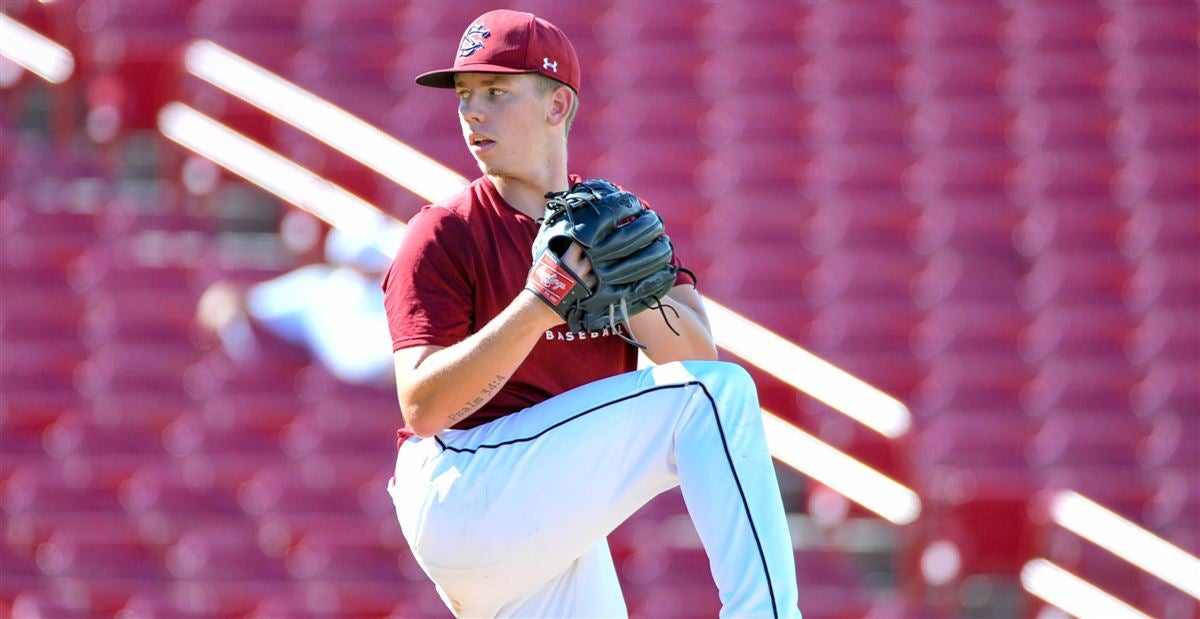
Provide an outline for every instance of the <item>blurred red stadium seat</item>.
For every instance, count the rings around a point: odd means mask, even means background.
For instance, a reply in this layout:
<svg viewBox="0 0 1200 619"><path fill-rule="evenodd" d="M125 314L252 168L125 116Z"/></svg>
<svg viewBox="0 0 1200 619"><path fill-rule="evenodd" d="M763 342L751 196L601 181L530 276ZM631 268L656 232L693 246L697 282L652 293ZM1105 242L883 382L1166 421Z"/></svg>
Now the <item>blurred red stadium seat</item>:
<svg viewBox="0 0 1200 619"><path fill-rule="evenodd" d="M101 526L105 521L95 521L73 527L63 526L56 529L37 550L37 562L40 570L46 575L61 578L78 578L93 582L115 581L124 579L152 583L166 576L161 564L149 546L144 545L135 527L127 523L111 523L107 526Z"/></svg>
<svg viewBox="0 0 1200 619"><path fill-rule="evenodd" d="M1091 351L1074 354L1059 354L1042 360L1038 365L1038 373L1023 392L1021 398L1024 410L1029 414L1040 417L1054 410L1067 409L1078 409L1098 411L1127 411L1133 390L1142 376L1141 372L1120 355L1098 355Z"/></svg>
<svg viewBox="0 0 1200 619"><path fill-rule="evenodd" d="M99 616L112 616L113 612L121 608L121 600L110 600L113 605L106 605L92 599L91 594L87 587L68 585L54 587L32 587L21 592L13 598L11 610L13 617L52 617L56 619L89 619Z"/></svg>
<svg viewBox="0 0 1200 619"><path fill-rule="evenodd" d="M1038 255L1022 281L1019 290L1023 304L1027 309L1035 310L1051 302L1074 302L1121 303L1126 286L1133 274L1133 268L1127 259L1114 249L1099 248L1090 250L1060 251L1045 251Z"/></svg>
<svg viewBox="0 0 1200 619"><path fill-rule="evenodd" d="M914 327L910 341L911 348L919 358L932 360L943 354L982 352L1000 349L1012 350L1016 348L1018 340L1028 321L1023 311L1011 305L996 303L967 301L968 302L942 303L927 312L923 321Z"/></svg>
<svg viewBox="0 0 1200 619"><path fill-rule="evenodd" d="M737 93L742 95L755 94L794 95L788 78L805 67L805 61L810 58L794 40L769 40L733 46L715 47L705 61L694 61L695 80L694 89L701 96L710 100L716 100Z"/></svg>
<svg viewBox="0 0 1200 619"><path fill-rule="evenodd" d="M835 301L817 310L803 343L818 351L860 352L877 351L908 351L910 337L918 322L918 311L908 299L898 301L878 300L855 301L851 300Z"/></svg>
<svg viewBox="0 0 1200 619"><path fill-rule="evenodd" d="M386 509L392 509L384 483L338 485L335 480L318 480L312 484L290 470L272 467L262 471L244 485L239 491L239 500L246 513L252 516L259 517L283 513L331 514L372 514L386 502ZM384 473L390 476L391 471L385 468ZM371 492L378 496L370 497Z"/></svg>
<svg viewBox="0 0 1200 619"><path fill-rule="evenodd" d="M1111 110L1096 107L1091 100L1078 98L1057 98L1043 101L1037 101L1021 106L1017 111L1010 130L1010 143L1017 152L1027 153L1037 148L1077 148L1099 153L1106 149L1116 116Z"/></svg>
<svg viewBox="0 0 1200 619"><path fill-rule="evenodd" d="M223 603L211 588L186 584L182 586L174 585L166 590L145 591L133 594L119 611L117 616L144 619L234 619L253 609L253 603L240 606Z"/></svg>
<svg viewBox="0 0 1200 619"><path fill-rule="evenodd" d="M298 540L285 559L285 564L290 574L298 580L335 583L376 583L395 588L398 593L406 579L401 569L401 563L413 561L407 552L380 546L378 533L360 526L355 528L321 529L311 530Z"/></svg>
<svg viewBox="0 0 1200 619"><path fill-rule="evenodd" d="M790 92L745 92L735 91L709 101L708 112L695 118L695 129L705 144L711 147L734 146L744 143L776 142L793 148L796 154L802 153L804 148L802 141L807 135L813 114L812 106L800 101Z"/></svg>
<svg viewBox="0 0 1200 619"><path fill-rule="evenodd" d="M674 45L694 40L694 26L702 17L705 11L701 8L696 10L665 13L650 3L608 2L608 10L594 17L592 29L599 43L614 48L637 44L649 40L664 41Z"/></svg>
<svg viewBox="0 0 1200 619"><path fill-rule="evenodd" d="M15 471L6 481L3 488L3 507L10 515L25 514L35 517L53 517L58 514L102 513L114 514L122 512L115 489L92 484L88 474L80 475L73 471L67 471L51 462L38 462L34 461Z"/></svg>
<svg viewBox="0 0 1200 619"><path fill-rule="evenodd" d="M18 549L15 544L4 543L0 547L0 600L11 604L12 600L20 591L33 588L39 580L40 573L38 569L34 558L27 548Z"/></svg>
<svg viewBox="0 0 1200 619"><path fill-rule="evenodd" d="M1183 249L1196 246L1200 241L1200 221L1191 202L1183 199L1175 199L1158 202L1141 202L1134 206L1126 226L1121 233L1121 244L1123 251L1130 255L1139 256L1156 249L1161 250Z"/></svg>
<svg viewBox="0 0 1200 619"><path fill-rule="evenodd" d="M1013 58L1009 67L1001 77L1000 86L1005 99L1012 104L1024 104L1038 100L1056 97L1084 97L1098 99L1104 94L1109 73L1109 61L1095 51L1062 49L1058 50L1039 50L1020 53Z"/></svg>
<svg viewBox="0 0 1200 619"><path fill-rule="evenodd" d="M1137 568L1109 552L1056 527L1044 532L1041 547L1045 557L1061 567L1108 592L1118 598L1138 608L1146 608L1149 596Z"/></svg>
<svg viewBox="0 0 1200 619"><path fill-rule="evenodd" d="M885 191L865 191L833 195L821 201L813 216L808 222L808 229L804 239L805 247L814 253L821 254L839 250L868 249L909 250L909 235L917 221L918 211L897 192Z"/></svg>
<svg viewBox="0 0 1200 619"><path fill-rule="evenodd" d="M109 388L89 397L91 419L93 423L114 427L126 428L134 432L161 432L194 406L190 399L182 397L178 390L171 388L134 388Z"/></svg>
<svg viewBox="0 0 1200 619"><path fill-rule="evenodd" d="M607 0L598 0L594 2L565 4L554 0L514 0L509 6L514 10L532 13L553 23L569 35L576 47L591 48L598 37L596 22L605 16L611 7L611 2ZM582 66L592 66L585 61Z"/></svg>
<svg viewBox="0 0 1200 619"><path fill-rule="evenodd" d="M260 547L271 556L283 556L290 551L303 539L311 534L328 536L343 531L353 531L351 536L355 538L369 538L376 547L388 550L399 556L409 547L395 519L367 519L359 514L325 513L300 513L280 512L262 516L257 523L257 537ZM407 577L414 578L412 571L419 568L413 562L405 568Z"/></svg>
<svg viewBox="0 0 1200 619"><path fill-rule="evenodd" d="M693 90L699 74L699 67L695 57L674 53L675 45L671 42L655 38L631 41L622 45L606 49L604 58L590 68L588 80L602 96L613 97L625 92L639 91L651 87L661 90ZM648 58L654 58L654 62L644 62Z"/></svg>
<svg viewBox="0 0 1200 619"><path fill-rule="evenodd" d="M1195 58L1169 50L1163 51L1149 50L1142 53L1123 54L1117 59L1107 77L1104 94L1107 99L1119 104L1140 101L1167 99L1193 99L1200 85L1200 78L1196 71Z"/></svg>
<svg viewBox="0 0 1200 619"><path fill-rule="evenodd" d="M1190 305L1194 307L1200 302L1200 272L1195 267L1195 251L1185 249L1148 253L1139 258L1137 268L1128 282L1125 289L1127 306L1136 311L1145 311L1160 305Z"/></svg>
<svg viewBox="0 0 1200 619"><path fill-rule="evenodd" d="M78 409L82 404L82 400L74 390L56 389L46 389L38 386L21 388L15 385L10 387L6 384L0 398L0 428L6 434L28 432L34 437L66 414ZM9 450L10 445L6 444L5 455L17 456L20 449ZM15 446L22 441L17 440L10 446Z"/></svg>
<svg viewBox="0 0 1200 619"><path fill-rule="evenodd" d="M702 289L720 299L736 297L743 294L766 296L773 292L776 298L799 299L806 276L817 264L815 259L801 255L789 248L783 248L773 242L759 244L744 241L738 249L716 249L712 251L713 264L703 276Z"/></svg>
<svg viewBox="0 0 1200 619"><path fill-rule="evenodd" d="M996 97L1000 91L1002 77L1010 60L1000 50L984 48L955 50L953 54L948 54L936 49L928 50L915 54L907 65L897 71L895 78L898 92L909 102L922 102L932 98L961 97Z"/></svg>
<svg viewBox="0 0 1200 619"><path fill-rule="evenodd" d="M951 198L961 203L968 197L980 196L985 200L994 200L993 196L1004 195L1011 174L1018 164L1012 153L991 147L973 147L950 148L929 152L911 161L911 167L904 170L903 183L904 190L909 199L918 203L937 198Z"/></svg>
<svg viewBox="0 0 1200 619"><path fill-rule="evenodd" d="M592 167L607 177L623 179L619 185L641 193L640 186L643 179L677 186L691 183L705 154L697 141L686 136L657 138L652 136L638 136L612 140L605 152L592 162ZM651 194L646 197L653 207L656 201Z"/></svg>
<svg viewBox="0 0 1200 619"><path fill-rule="evenodd" d="M909 62L906 55L893 46L881 46L853 49L831 48L813 52L811 57L794 71L794 90L805 100L818 100L833 96L887 96L898 92L896 73Z"/></svg>
<svg viewBox="0 0 1200 619"><path fill-rule="evenodd" d="M720 196L715 197L711 208L693 223L694 240L703 252L731 251L742 245L753 247L747 253L757 256L757 249L774 258L787 258L782 249L790 249L792 257L784 262L800 264L810 262L813 258L799 242L803 241L809 228L809 219L813 214L813 205L797 199L786 190L761 190L744 198L745 202L731 202ZM741 216L749 203L758 210L753 218ZM763 268L771 268L764 259ZM739 193L734 190L729 197Z"/></svg>
<svg viewBox="0 0 1200 619"><path fill-rule="evenodd" d="M1169 540L1193 553L1200 552L1200 537L1195 530L1194 523L1200 516L1200 490L1194 482L1194 471L1178 471L1158 476L1153 487L1153 493L1146 504L1144 514L1145 521L1152 530L1164 533Z"/></svg>
<svg viewBox="0 0 1200 619"><path fill-rule="evenodd" d="M1039 200L1029 205L1028 217L1021 221L1014 232L1013 244L1025 256L1035 256L1044 251L1091 250L1109 248L1113 246L1127 221L1127 214L1119 210L1089 201L1086 207L1078 203L1049 200Z"/></svg>
<svg viewBox="0 0 1200 619"><path fill-rule="evenodd" d="M1016 306L1016 287L1020 273L1024 266L1011 256L972 256L968 253L951 250L942 250L931 255L924 269L912 280L912 299L921 307L933 307L944 302L959 302L976 301L991 304Z"/></svg>
<svg viewBox="0 0 1200 619"><path fill-rule="evenodd" d="M257 545L256 532L253 528L232 525L228 526L198 527L184 532L177 542L167 550L164 560L166 567L175 578L184 581L207 582L281 582L287 578L283 563L277 558L267 556Z"/></svg>
<svg viewBox="0 0 1200 619"><path fill-rule="evenodd" d="M113 290L109 292L97 290L85 297L88 310L80 327L81 335L90 343L97 343L109 338L130 339L160 339L174 342L175 347L187 349L187 340L179 342L190 334L198 300L191 295L164 295L153 290Z"/></svg>
<svg viewBox="0 0 1200 619"><path fill-rule="evenodd" d="M253 354L244 359L233 359L223 350L216 350L204 356L191 370L188 377L189 390L196 398L225 393L234 394L244 393L281 394L287 397L295 394L313 364L312 358L300 347L282 341L271 334L257 332L256 344L259 349Z"/></svg>
<svg viewBox="0 0 1200 619"><path fill-rule="evenodd" d="M1054 412L1045 419L1039 432L1028 444L1028 457L1035 469L1055 469L1100 466L1122 467L1130 469L1138 468L1136 452L1139 444L1147 436L1147 428L1140 420L1124 411L1109 413L1067 409Z"/></svg>
<svg viewBox="0 0 1200 619"><path fill-rule="evenodd" d="M76 383L81 393L91 396L106 390L139 389L184 394L185 373L202 359L203 352L191 345L185 336L174 335L168 330L164 339L140 341L109 341L93 348L87 360L77 371Z"/></svg>
<svg viewBox="0 0 1200 619"><path fill-rule="evenodd" d="M1165 4L1140 4L1135 6L1119 7L1112 12L1110 21L1101 32L1099 40L1105 51L1115 56L1136 52L1168 50L1195 50L1195 34L1200 16L1195 8L1184 4Z"/></svg>
<svg viewBox="0 0 1200 619"><path fill-rule="evenodd" d="M833 147L815 152L809 164L804 168L799 184L802 193L810 198L823 199L837 192L894 192L898 194L902 188L905 172L915 161L907 148L897 144L877 144L854 144Z"/></svg>
<svg viewBox="0 0 1200 619"><path fill-rule="evenodd" d="M1106 152L1098 152L1090 148L1069 147L1071 148L1036 150L1028 155L1012 172L1007 184L1008 194L1021 204L1040 199L1054 199L1069 198L1079 200L1094 200L1102 204L1108 201L1110 194L1110 181L1119 166L1117 158Z"/></svg>
<svg viewBox="0 0 1200 619"><path fill-rule="evenodd" d="M216 425L197 414L182 415L163 431L163 442L167 451L178 457L193 455L214 457L228 455L254 455L282 457L283 453L279 443L279 429L269 423L266 427L255 427L253 417L228 418L227 424Z"/></svg>
<svg viewBox="0 0 1200 619"><path fill-rule="evenodd" d="M18 282L4 271L4 294L0 299L0 337L10 334L39 335L76 334L85 315L85 305L64 282Z"/></svg>
<svg viewBox="0 0 1200 619"><path fill-rule="evenodd" d="M77 369L84 360L88 349L70 332L42 336L18 334L6 335L4 340L5 354L0 355L0 382L6 389L38 385L70 388Z"/></svg>
<svg viewBox="0 0 1200 619"><path fill-rule="evenodd" d="M1012 410L980 410L965 409L950 411L927 419L914 441L913 461L917 466L927 467L954 464L965 466L1017 466L1024 462L1023 448L1035 437L1035 425L1032 420Z"/></svg>
<svg viewBox="0 0 1200 619"><path fill-rule="evenodd" d="M751 188L757 191L772 191L795 198L797 183L803 178L804 168L812 161L812 155L785 143L764 142L753 145L744 144L712 151L695 170L695 186L704 194L714 199L725 194L738 195Z"/></svg>
<svg viewBox="0 0 1200 619"><path fill-rule="evenodd" d="M373 2L317 2L304 4L300 12L300 23L302 32L309 37L332 40L389 41L395 42L394 28L404 6L400 4Z"/></svg>
<svg viewBox="0 0 1200 619"><path fill-rule="evenodd" d="M1155 417L1151 423L1151 432L1138 447L1138 458L1143 467L1151 471L1163 469L1181 471L1194 470L1200 466L1200 442L1188 439L1200 435L1200 415L1189 415L1168 412Z"/></svg>
<svg viewBox="0 0 1200 619"><path fill-rule="evenodd" d="M1072 49L1095 50L1098 46L1098 35L1109 19L1109 12L1099 4L1083 3L1023 5L1014 9L1006 25L1003 40L1005 47L1014 52Z"/></svg>
<svg viewBox="0 0 1200 619"><path fill-rule="evenodd" d="M1165 359L1157 360L1146 367L1145 378L1134 387L1131 400L1134 412L1144 416L1149 416L1161 411L1174 410L1186 413L1200 411L1200 362L1194 356L1177 359Z"/></svg>
<svg viewBox="0 0 1200 619"><path fill-rule="evenodd" d="M1011 12L999 2L976 2L969 5L957 2L942 0L913 6L906 21L900 26L900 37L903 47L914 51L931 49L959 53L966 49L979 48L998 48L1004 26Z"/></svg>
<svg viewBox="0 0 1200 619"><path fill-rule="evenodd" d="M1005 104L990 97L969 94L932 97L920 102L906 122L897 122L895 126L904 131L908 142L918 152L936 151L945 148L965 148L998 149L1007 148L1012 126L1013 114Z"/></svg>
<svg viewBox="0 0 1200 619"><path fill-rule="evenodd" d="M802 4L784 3L757 4L731 3L714 3L696 24L695 31L698 38L715 47L730 45L739 45L749 42L779 41L791 43L795 37L795 30L811 11L811 7Z"/></svg>
<svg viewBox="0 0 1200 619"><path fill-rule="evenodd" d="M941 257L956 255L978 259L986 255L993 261L1013 257L1013 233L1023 213L1012 201L1003 196L991 195L977 195L964 200L951 196L941 196L918 202L921 208L921 215L913 224L908 236L912 248L920 254L937 256L937 251L948 250ZM1000 289L1011 290L1011 283L1005 278L997 284ZM941 265L931 260L931 266L950 268L951 264Z"/></svg>
<svg viewBox="0 0 1200 619"><path fill-rule="evenodd" d="M80 72L92 86L88 101L93 110L111 107L118 115L117 131L154 128L158 109L172 98L176 92L173 71L177 65L179 45L189 37L185 17L194 2L174 0L156 2L151 8L138 2L123 1L91 0L78 5L77 22L82 32L80 39Z"/></svg>
<svg viewBox="0 0 1200 619"><path fill-rule="evenodd" d="M883 47L896 41L898 32L908 15L907 7L896 4L891 4L869 7L851 4L844 5L832 4L815 4L798 26L797 32L800 38L815 47L833 47L858 48Z"/></svg>
<svg viewBox="0 0 1200 619"><path fill-rule="evenodd" d="M908 252L873 249L869 251L855 250L838 250L822 256L816 268L806 276L804 284L805 297L814 305L823 305L840 298L890 300L909 299L909 285L919 271L921 265Z"/></svg>
<svg viewBox="0 0 1200 619"><path fill-rule="evenodd" d="M194 517L200 516L211 517L234 515L240 513L236 489L222 486L213 476L194 479L189 476L179 476L173 468L160 463L146 465L121 487L121 503L129 514L136 516L145 516L182 514Z"/></svg>
<svg viewBox="0 0 1200 619"><path fill-rule="evenodd" d="M662 138L664 142L678 141L694 133L699 119L708 109L708 103L686 90L663 89L656 91L643 91L639 97L619 97L611 99L603 108L591 111L589 123L593 139L602 143L623 142L630 138L639 138L635 143L644 143L646 138ZM669 165L675 162L671 159L657 161L657 163ZM650 153L644 154L650 157L656 156Z"/></svg>
<svg viewBox="0 0 1200 619"><path fill-rule="evenodd" d="M42 437L47 454L54 458L104 456L124 456L150 459L165 455L159 435L154 431L140 431L136 428L102 424L82 415L65 415L47 429Z"/></svg>
<svg viewBox="0 0 1200 619"><path fill-rule="evenodd" d="M200 0L189 15L188 27L198 37L211 40L250 60L271 70L278 72L301 43L301 12L304 4L282 0L265 0L245 6L210 0Z"/></svg>
<svg viewBox="0 0 1200 619"><path fill-rule="evenodd" d="M301 413L305 403L296 393L284 392L249 390L226 390L221 393L204 399L200 407L200 417L196 420L212 428L247 432L268 435L277 435Z"/></svg>
<svg viewBox="0 0 1200 619"><path fill-rule="evenodd" d="M909 108L890 96L852 94L845 96L831 96L814 103L812 112L808 119L809 134L806 141L816 147L853 144L883 148L889 145L903 144L906 127L911 117ZM783 116L787 118L795 116L794 112Z"/></svg>
<svg viewBox="0 0 1200 619"><path fill-rule="evenodd" d="M1045 305L1034 317L1028 327L1021 335L1020 347L1022 354L1033 361L1039 361L1055 354L1090 354L1115 357L1124 354L1125 345L1135 324L1135 317L1121 307L1107 304L1092 304L1084 302Z"/></svg>
<svg viewBox="0 0 1200 619"><path fill-rule="evenodd" d="M913 402L916 409L930 415L946 413L951 415L954 410L1017 410L1020 406L1020 394L1035 375L1035 370L1016 353L991 350L977 350L960 352L948 350L940 356L931 359L925 380L914 393Z"/></svg>
<svg viewBox="0 0 1200 619"><path fill-rule="evenodd" d="M449 4L439 3L412 3L401 7L396 19L394 31L397 38L404 42L420 40L445 41L443 45L423 45L433 51L439 52L446 63L450 62L456 48L453 44L461 35L470 20L495 7L479 0L468 0Z"/></svg>
<svg viewBox="0 0 1200 619"><path fill-rule="evenodd" d="M351 423L327 416L304 415L297 418L282 430L280 437L282 449L294 458L301 458L322 455L337 459L357 455L375 455L380 458L375 463L385 462L395 449L395 440L392 431L399 422L398 418L387 422L378 421L374 423ZM347 462L353 463L357 460L351 457Z"/></svg>

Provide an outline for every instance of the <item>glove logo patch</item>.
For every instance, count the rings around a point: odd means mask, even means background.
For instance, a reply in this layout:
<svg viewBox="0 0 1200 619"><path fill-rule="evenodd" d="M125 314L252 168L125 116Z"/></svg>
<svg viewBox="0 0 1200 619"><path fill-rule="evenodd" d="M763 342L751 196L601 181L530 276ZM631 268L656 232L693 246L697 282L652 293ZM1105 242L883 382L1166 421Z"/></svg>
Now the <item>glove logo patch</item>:
<svg viewBox="0 0 1200 619"><path fill-rule="evenodd" d="M538 263L534 268L529 281L538 288L538 292L555 305L559 305L575 286L575 280L552 259L547 253L543 253Z"/></svg>
<svg viewBox="0 0 1200 619"><path fill-rule="evenodd" d="M460 42L459 53L459 57L465 58L484 48L483 39L490 38L490 32L485 25L476 23L470 26L464 34Z"/></svg>

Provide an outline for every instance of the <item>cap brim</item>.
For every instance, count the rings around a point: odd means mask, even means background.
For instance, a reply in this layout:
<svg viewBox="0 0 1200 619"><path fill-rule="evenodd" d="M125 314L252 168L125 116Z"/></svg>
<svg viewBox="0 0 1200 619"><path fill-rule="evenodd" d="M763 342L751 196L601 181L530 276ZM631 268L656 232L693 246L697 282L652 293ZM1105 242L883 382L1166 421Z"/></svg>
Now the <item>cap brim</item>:
<svg viewBox="0 0 1200 619"><path fill-rule="evenodd" d="M536 73L535 70L513 68L499 65L485 64L474 64L461 67L437 70L428 72L418 75L415 79L415 83L422 86L437 88L454 88L454 75L458 73L486 73L513 74Z"/></svg>

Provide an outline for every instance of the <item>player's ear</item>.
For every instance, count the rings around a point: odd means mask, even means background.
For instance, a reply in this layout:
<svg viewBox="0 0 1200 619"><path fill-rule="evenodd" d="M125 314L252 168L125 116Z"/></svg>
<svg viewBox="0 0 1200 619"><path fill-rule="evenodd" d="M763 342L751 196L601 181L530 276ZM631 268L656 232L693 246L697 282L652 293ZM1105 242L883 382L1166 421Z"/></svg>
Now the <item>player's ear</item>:
<svg viewBox="0 0 1200 619"><path fill-rule="evenodd" d="M551 126L557 126L566 122L569 116L574 103L575 93L568 87L564 86L560 86L553 91L550 98L547 119Z"/></svg>

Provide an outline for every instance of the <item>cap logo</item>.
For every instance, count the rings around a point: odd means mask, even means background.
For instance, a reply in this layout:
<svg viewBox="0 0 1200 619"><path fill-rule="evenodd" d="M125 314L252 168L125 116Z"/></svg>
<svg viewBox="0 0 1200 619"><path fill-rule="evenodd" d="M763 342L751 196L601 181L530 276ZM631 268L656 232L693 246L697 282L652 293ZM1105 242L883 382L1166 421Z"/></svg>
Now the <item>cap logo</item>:
<svg viewBox="0 0 1200 619"><path fill-rule="evenodd" d="M460 42L459 51L459 57L464 58L468 57L484 47L483 39L490 38L490 32L484 24L473 24L465 32Z"/></svg>
<svg viewBox="0 0 1200 619"><path fill-rule="evenodd" d="M549 70L557 73L557 61L552 61L548 58L543 58L543 69Z"/></svg>

